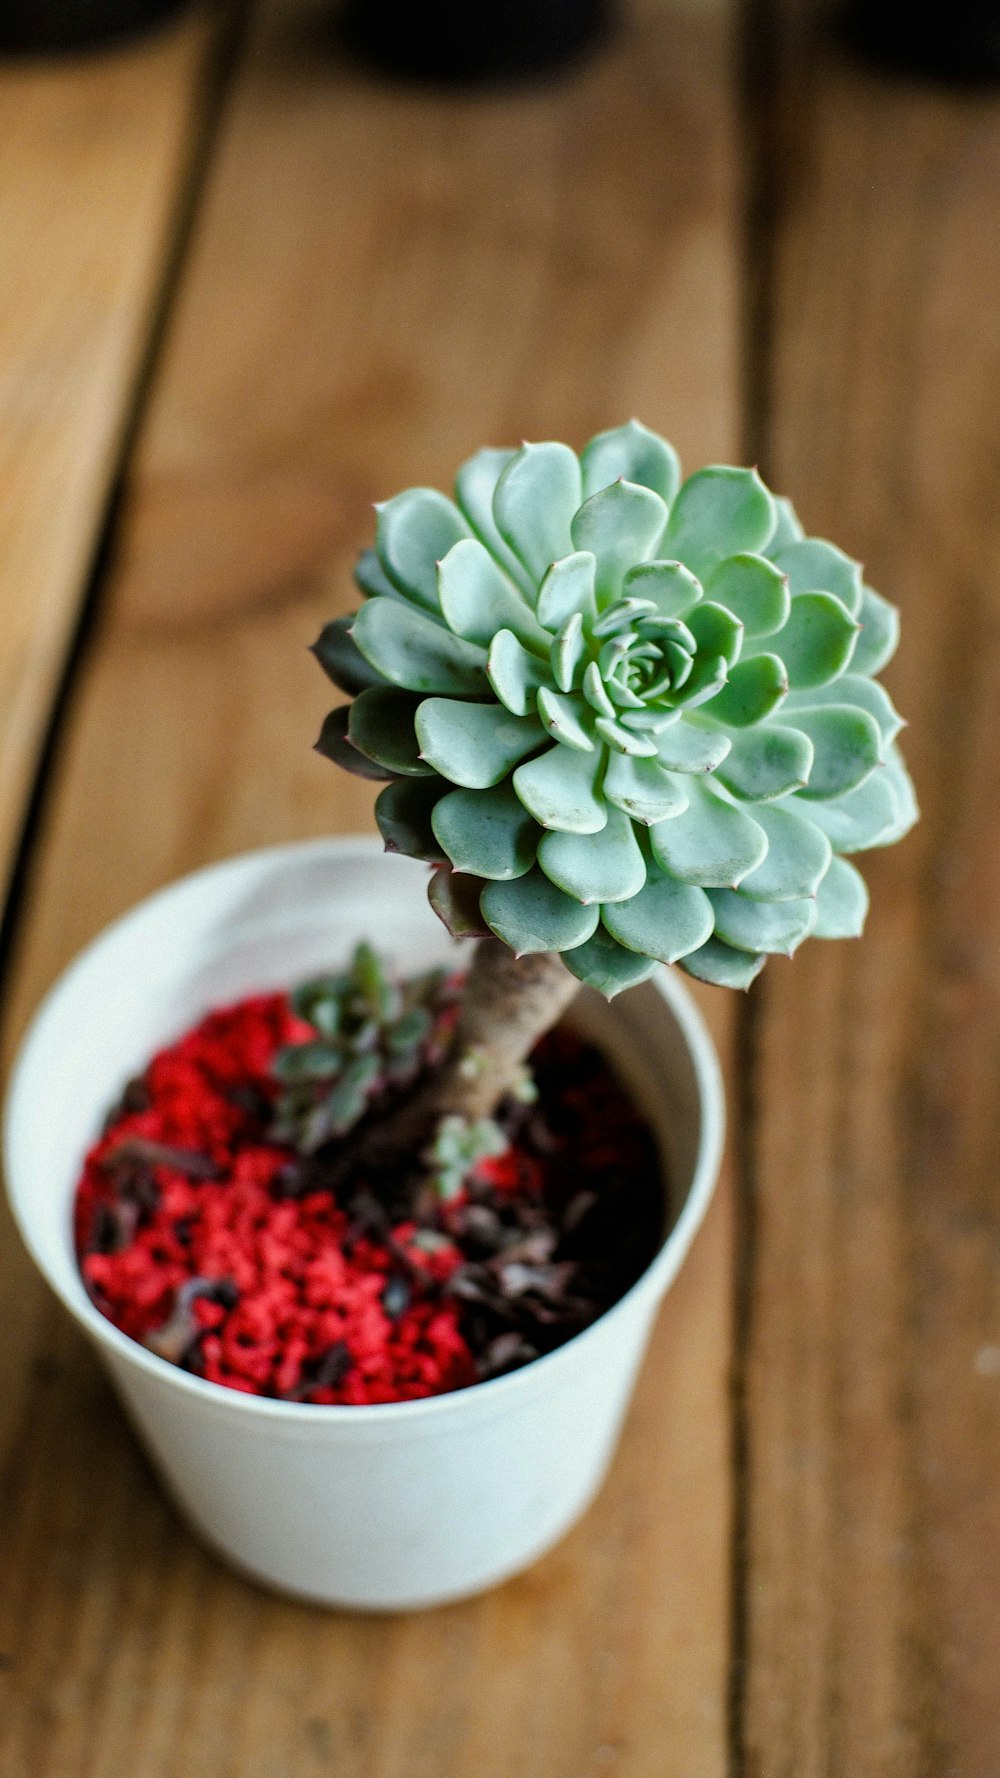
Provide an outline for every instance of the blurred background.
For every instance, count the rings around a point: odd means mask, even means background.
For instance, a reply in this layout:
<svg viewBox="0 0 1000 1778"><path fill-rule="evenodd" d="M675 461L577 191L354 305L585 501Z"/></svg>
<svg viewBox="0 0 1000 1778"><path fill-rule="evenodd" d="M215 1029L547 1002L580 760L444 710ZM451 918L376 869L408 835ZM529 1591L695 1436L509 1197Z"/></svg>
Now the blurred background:
<svg viewBox="0 0 1000 1778"><path fill-rule="evenodd" d="M986 0L917 9L889 0L370 0L272 0L216 8L165 0L0 0L0 863L4 876L2 1045L6 1061L37 998L73 952L126 905L181 871L251 845L372 826L369 790L311 754L328 695L306 648L326 618L352 608L351 564L370 536L372 502L414 482L443 486L478 445L589 435L634 415L674 440L688 470L714 460L751 462L902 607L904 644L886 679L902 713L924 821L902 846L865 864L874 906L864 946L806 946L792 969L774 960L745 1003L701 994L730 1073L731 1142L724 1189L665 1313L613 1479L584 1524L539 1568L485 1599L413 1619L351 1619L264 1596L197 1546L160 1495L91 1360L0 1221L0 1762L5 1778L592 1778L997 1778L1000 1564L1000 1228L996 1065L1000 1036L1000 249L1000 3Z"/></svg>

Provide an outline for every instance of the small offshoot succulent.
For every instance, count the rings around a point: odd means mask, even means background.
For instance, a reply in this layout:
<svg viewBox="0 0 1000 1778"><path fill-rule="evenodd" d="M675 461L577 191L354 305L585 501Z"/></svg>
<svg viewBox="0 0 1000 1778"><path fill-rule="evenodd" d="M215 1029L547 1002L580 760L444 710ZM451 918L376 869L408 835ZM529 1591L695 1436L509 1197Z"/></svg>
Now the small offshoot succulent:
<svg viewBox="0 0 1000 1778"><path fill-rule="evenodd" d="M291 1142L303 1154L312 1154L331 1140L346 1135L385 1094L406 1089L434 1059L441 1014L451 998L446 971L433 971L400 984L388 978L375 951L365 942L358 946L346 971L305 982L292 995L292 1009L315 1030L316 1036L280 1049L271 1068L279 1088L271 1133L275 1140Z"/></svg>
<svg viewBox="0 0 1000 1778"><path fill-rule="evenodd" d="M895 608L863 584L860 565L826 540L806 537L788 501L772 496L755 471L719 465L681 480L676 452L661 438L635 422L594 437L579 456L560 442L479 451L457 473L454 501L429 488L412 488L377 506L376 545L358 563L361 610L326 626L314 650L330 678L354 699L326 719L318 748L344 767L386 782L375 808L387 847L436 863L430 899L455 933L493 933L516 954L558 953L573 976L611 996L669 962L710 983L748 987L770 952L792 953L804 938L859 935L868 905L864 881L845 855L896 841L916 820L916 801L895 740L902 722L875 675L893 654L899 628Z"/></svg>

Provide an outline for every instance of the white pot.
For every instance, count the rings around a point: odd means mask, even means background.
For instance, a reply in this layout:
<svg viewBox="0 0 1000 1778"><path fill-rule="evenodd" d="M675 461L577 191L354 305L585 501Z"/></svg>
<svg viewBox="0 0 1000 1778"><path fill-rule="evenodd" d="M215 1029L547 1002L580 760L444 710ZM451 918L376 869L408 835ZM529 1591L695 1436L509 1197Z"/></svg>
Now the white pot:
<svg viewBox="0 0 1000 1778"><path fill-rule="evenodd" d="M723 1103L718 1063L701 1019L675 974L665 971L609 1004L582 993L572 1017L579 1030L597 1037L657 1130L671 1185L670 1227L656 1259L626 1296L587 1330L522 1370L453 1394L407 1403L349 1407L293 1404L236 1393L184 1373L121 1334L89 1301L79 1276L71 1239L71 1200L82 1157L126 1079L209 1009L258 989L280 988L345 960L359 937L369 937L403 973L454 957L456 948L425 902L426 868L413 860L385 856L375 840L347 839L297 845L242 856L187 877L139 905L85 950L48 995L20 1051L6 1112L5 1148L9 1195L26 1244L52 1288L90 1336L170 1493L204 1538L235 1565L264 1582L314 1601L376 1610L426 1606L477 1592L524 1568L563 1535L591 1501L605 1475L659 1303L680 1266L712 1194L722 1143Z"/></svg>

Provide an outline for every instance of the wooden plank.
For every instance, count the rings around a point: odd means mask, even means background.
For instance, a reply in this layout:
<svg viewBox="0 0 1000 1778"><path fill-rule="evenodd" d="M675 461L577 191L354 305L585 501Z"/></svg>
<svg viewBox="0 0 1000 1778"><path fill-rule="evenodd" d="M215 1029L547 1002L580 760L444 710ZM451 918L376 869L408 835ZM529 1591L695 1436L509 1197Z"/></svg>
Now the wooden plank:
<svg viewBox="0 0 1000 1778"><path fill-rule="evenodd" d="M189 21L146 46L69 61L8 61L0 66L0 569L0 893L5 889L57 684L79 612L126 426L189 162L193 131L211 34L206 21Z"/></svg>
<svg viewBox="0 0 1000 1778"><path fill-rule="evenodd" d="M614 48L558 85L488 98L385 88L305 45L286 7L266 11L239 81L139 457L107 624L80 696L38 874L7 1037L75 946L137 895L198 862L252 844L371 824L369 788L338 777L309 751L327 696L305 649L323 617L351 603L349 567L371 528L370 501L414 480L441 481L483 439L587 435L635 410L676 438L691 465L737 450L735 149L726 6L680 8L638 0ZM0 1762L11 1777L300 1778L323 1771L363 1778L569 1778L611 1772L630 1778L722 1778L725 1768L729 1521L728 1424L730 1197L724 1192L668 1305L610 1485L584 1524L533 1573L480 1601L427 1615L383 1621L324 1613L269 1598L219 1567L174 1519L151 1482L87 1353L7 1246L7 1278L16 1273L5 1348L1 1645L11 1662L0 1720ZM731 1003L704 995L723 1036Z"/></svg>
<svg viewBox="0 0 1000 1778"><path fill-rule="evenodd" d="M745 1407L749 1493L746 1520L742 1768L760 1778L901 1778L919 1773L981 1778L1000 1769L996 1679L1000 1664L1000 1351L996 1059L1000 1029L1000 763L995 726L1000 687L1000 528L991 467L1000 448L996 220L1000 127L994 100L882 80L813 45L814 81L808 102L791 83L782 96L788 181L779 194L767 471L795 496L807 524L865 559L872 582L903 605L904 645L886 680L912 726L904 738L924 810L923 824L897 851L867 855L874 910L861 946L807 946L791 966L769 964L757 1000L749 1346Z"/></svg>

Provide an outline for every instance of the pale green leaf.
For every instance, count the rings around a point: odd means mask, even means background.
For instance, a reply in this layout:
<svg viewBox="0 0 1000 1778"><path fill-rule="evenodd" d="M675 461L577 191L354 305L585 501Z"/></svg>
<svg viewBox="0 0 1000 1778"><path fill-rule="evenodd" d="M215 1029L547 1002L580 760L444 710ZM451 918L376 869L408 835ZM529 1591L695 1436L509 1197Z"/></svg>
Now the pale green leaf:
<svg viewBox="0 0 1000 1778"><path fill-rule="evenodd" d="M679 960L679 967L694 978L709 984L727 988L747 989L760 973L766 961L766 955L734 949L713 936L708 939L702 947Z"/></svg>
<svg viewBox="0 0 1000 1778"><path fill-rule="evenodd" d="M653 974L658 966L655 959L640 955L619 945L600 924L592 936L582 945L566 953L563 960L572 974L583 983L610 999L623 990L636 986Z"/></svg>
<svg viewBox="0 0 1000 1778"><path fill-rule="evenodd" d="M579 550L588 551L595 556L598 606L604 608L619 596L625 572L653 553L667 520L667 508L659 496L647 488L624 481L616 481L589 497L573 517L571 531L574 546Z"/></svg>
<svg viewBox="0 0 1000 1778"><path fill-rule="evenodd" d="M606 756L604 747L590 754L575 751L557 744L547 752L518 767L513 776L514 789L521 802L542 826L559 831L587 834L597 833L605 826L608 812L603 796L598 794L596 786L600 769Z"/></svg>
<svg viewBox="0 0 1000 1778"><path fill-rule="evenodd" d="M842 857L835 856L818 889L815 935L824 938L852 938L861 936L869 904L867 887L861 874Z"/></svg>
<svg viewBox="0 0 1000 1778"><path fill-rule="evenodd" d="M597 834L585 834L551 831L542 836L538 850L538 861L543 871L558 888L586 904L627 900L641 889L646 879L646 865L630 821L618 808L608 808L606 826Z"/></svg>
<svg viewBox="0 0 1000 1778"><path fill-rule="evenodd" d="M602 917L605 927L624 946L664 963L672 963L703 945L713 931L714 913L708 897L702 889L679 881L670 875L649 876L641 891L629 901L604 907Z"/></svg>
<svg viewBox="0 0 1000 1778"><path fill-rule="evenodd" d="M884 745L892 742L905 725L884 688L879 682L850 671L827 686L791 694L785 707L786 713L790 720L795 709L830 704L857 706L867 711L879 725Z"/></svg>
<svg viewBox="0 0 1000 1778"><path fill-rule="evenodd" d="M548 650L549 638L523 596L500 569L483 544L469 537L458 542L441 561L438 571L438 587L441 610L451 631L470 642L488 648L499 631L509 630L524 644L542 654Z"/></svg>
<svg viewBox="0 0 1000 1778"><path fill-rule="evenodd" d="M362 607L353 622L351 635L360 652L385 679L398 686L415 691L456 695L481 695L487 690L485 650L450 634L440 623L414 608L385 599L373 598Z"/></svg>
<svg viewBox="0 0 1000 1778"><path fill-rule="evenodd" d="M810 800L823 800L839 796L859 785L881 763L882 751L881 733L875 719L865 711L853 706L828 705L795 711L794 723L796 730L806 735L814 747L814 759L807 784L801 794Z"/></svg>
<svg viewBox="0 0 1000 1778"><path fill-rule="evenodd" d="M544 576L538 596L537 617L546 630L554 634L575 614L579 613L587 624L596 616L596 560L589 551L578 551L555 561Z"/></svg>
<svg viewBox="0 0 1000 1778"><path fill-rule="evenodd" d="M766 858L768 839L757 819L717 796L710 787L692 779L687 810L650 828L650 842L655 861L666 871L683 882L708 887L735 887Z"/></svg>
<svg viewBox="0 0 1000 1778"><path fill-rule="evenodd" d="M680 479L680 465L676 452L671 445L633 419L625 425L603 432L592 439L582 452L583 492L586 498L620 479L652 489L669 507L675 497Z"/></svg>
<svg viewBox="0 0 1000 1778"><path fill-rule="evenodd" d="M813 897L830 864L831 846L828 837L805 815L771 805L757 805L753 818L763 829L768 841L768 851L760 865L746 876L740 885L741 892L758 900L781 901Z"/></svg>
<svg viewBox="0 0 1000 1778"><path fill-rule="evenodd" d="M759 554L738 553L721 560L706 578L706 596L727 608L743 625L747 637L751 639L772 635L786 622L791 604L786 578L775 565Z"/></svg>
<svg viewBox="0 0 1000 1778"><path fill-rule="evenodd" d="M767 545L768 554L773 555L788 545L801 539L805 533L790 500L783 496L772 496L774 504L776 517L775 527Z"/></svg>
<svg viewBox="0 0 1000 1778"><path fill-rule="evenodd" d="M897 836L901 808L895 792L891 769L887 767L874 773L857 788L836 799L824 802L811 802L797 796L784 799L781 806L803 814L827 835L835 851L852 853L889 843Z"/></svg>
<svg viewBox="0 0 1000 1778"><path fill-rule="evenodd" d="M635 757L618 752L611 752L603 786L605 797L628 816L647 825L680 813L687 807L688 799L684 791L656 760Z"/></svg>
<svg viewBox="0 0 1000 1778"><path fill-rule="evenodd" d="M861 565L825 539L809 537L798 540L777 551L771 546L769 551L775 564L788 578L790 591L793 597L808 592L826 592L838 598L852 616L858 615L861 598Z"/></svg>
<svg viewBox="0 0 1000 1778"><path fill-rule="evenodd" d="M437 564L458 540L469 535L469 529L462 515L451 501L433 488L409 488L376 507L376 546L379 559L389 579L401 590L409 594L430 611L438 611Z"/></svg>
<svg viewBox="0 0 1000 1778"><path fill-rule="evenodd" d="M692 709L713 699L727 682L729 669L725 657L721 655L716 656L700 653L695 660L692 672L674 698L675 704L682 708Z"/></svg>
<svg viewBox="0 0 1000 1778"><path fill-rule="evenodd" d="M884 667L895 653L899 638L899 613L894 605L866 586L863 590L858 618L861 625L861 631L852 661L853 670L859 674L875 675Z"/></svg>
<svg viewBox="0 0 1000 1778"><path fill-rule="evenodd" d="M537 707L539 718L551 738L570 748L586 753L593 751L595 746L593 718L583 698L579 696L570 696L555 692L543 686L537 695Z"/></svg>
<svg viewBox="0 0 1000 1778"><path fill-rule="evenodd" d="M812 743L804 733L776 724L766 723L734 733L732 748L717 773L720 782L739 799L756 803L773 800L805 785L813 765L814 751Z"/></svg>
<svg viewBox="0 0 1000 1778"><path fill-rule="evenodd" d="M683 720L669 727L657 736L657 759L665 769L686 773L708 773L714 771L729 754L732 744L730 738L717 730L692 724Z"/></svg>
<svg viewBox="0 0 1000 1778"><path fill-rule="evenodd" d="M462 465L456 477L455 490L457 503L474 531L505 571L530 598L534 597L535 585L530 575L500 534L493 515L493 499L499 477L517 453L511 448L486 448L479 451Z"/></svg>
<svg viewBox="0 0 1000 1778"><path fill-rule="evenodd" d="M556 684L562 692L568 693L582 674L581 670L587 654L587 646L583 630L583 619L581 613L575 612L566 622L552 644L549 652L550 664Z"/></svg>
<svg viewBox="0 0 1000 1778"><path fill-rule="evenodd" d="M482 893L480 903L482 914L491 930L518 955L552 951L570 951L590 938L598 925L599 909L595 906L588 907L561 892L540 869L536 867L524 876L513 881L488 883Z"/></svg>
<svg viewBox="0 0 1000 1778"><path fill-rule="evenodd" d="M516 717L501 705L471 703L455 699L433 698L423 700L416 714L415 727L422 757L438 772L452 783L471 789L484 789L497 783L545 739L545 731L536 716Z"/></svg>
<svg viewBox="0 0 1000 1778"><path fill-rule="evenodd" d="M656 560L638 564L625 575L622 585L623 595L637 597L651 601L662 617L680 617L702 598L702 587L696 576L680 562Z"/></svg>
<svg viewBox="0 0 1000 1778"><path fill-rule="evenodd" d="M742 624L722 605L707 599L701 602L690 611L685 621L696 642L698 649L703 655L711 657L721 656L727 667L732 667L738 658L743 640Z"/></svg>
<svg viewBox="0 0 1000 1778"><path fill-rule="evenodd" d="M494 638L488 656L487 672L490 684L500 701L515 715L525 716L534 711L538 692L548 678L548 665L524 648L511 631L501 630Z"/></svg>
<svg viewBox="0 0 1000 1778"><path fill-rule="evenodd" d="M582 498L580 465L574 453L563 443L525 444L501 473L493 498L493 512L498 530L538 585L553 562L574 550L569 526Z"/></svg>
<svg viewBox="0 0 1000 1778"><path fill-rule="evenodd" d="M696 472L684 482L674 501L659 554L678 558L702 579L723 558L737 553L760 552L775 528L775 513L772 497L755 471L727 466L712 466Z"/></svg>
<svg viewBox="0 0 1000 1778"><path fill-rule="evenodd" d="M842 674L850 661L858 640L858 626L839 599L825 592L797 594L792 600L789 618L783 630L764 645L779 653L787 672L789 687L794 690L825 686Z"/></svg>
<svg viewBox="0 0 1000 1778"><path fill-rule="evenodd" d="M539 828L507 783L485 790L461 789L449 792L437 803L432 815L433 832L456 870L473 873L488 880L508 880L524 875L535 863Z"/></svg>
<svg viewBox="0 0 1000 1778"><path fill-rule="evenodd" d="M709 892L715 912L715 935L724 942L747 951L791 955L812 931L816 921L817 903L811 898L772 902L751 899L740 890L718 889Z"/></svg>
<svg viewBox="0 0 1000 1778"><path fill-rule="evenodd" d="M653 737L624 727L616 719L600 716L595 719L595 731L616 751L638 757L655 758L657 750L656 743Z"/></svg>
<svg viewBox="0 0 1000 1778"><path fill-rule="evenodd" d="M783 661L773 654L766 653L741 661L730 671L728 682L712 701L708 716L737 728L751 726L766 720L783 701L787 692L788 682Z"/></svg>

